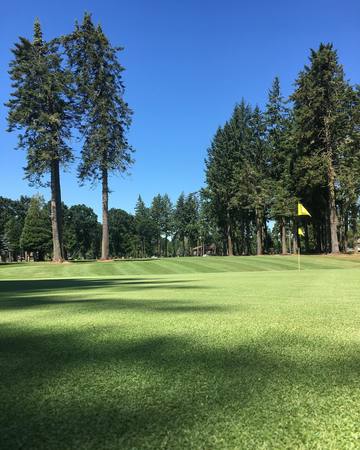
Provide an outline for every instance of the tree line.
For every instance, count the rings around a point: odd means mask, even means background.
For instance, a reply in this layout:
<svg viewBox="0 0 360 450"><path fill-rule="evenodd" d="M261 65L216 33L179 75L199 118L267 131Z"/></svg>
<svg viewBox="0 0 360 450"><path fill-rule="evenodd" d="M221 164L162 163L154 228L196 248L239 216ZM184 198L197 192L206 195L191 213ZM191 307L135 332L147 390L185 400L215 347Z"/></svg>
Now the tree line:
<svg viewBox="0 0 360 450"><path fill-rule="evenodd" d="M206 186L203 193L208 203L208 208L222 238L224 253L229 255L254 253L253 244L256 235L256 253L260 255L271 250L274 231L280 236L281 253L285 254L301 245L308 252L322 252L339 253L354 245L359 215L360 173L360 92L358 86L352 86L346 79L333 44L321 44L317 50L311 50L309 62L299 74L295 82L295 91L286 99L281 93L279 77L276 77L269 92L266 106L263 111L257 106L253 107L244 100L236 105L229 120L216 131L206 158ZM303 203L310 212L311 218L300 221L296 214L297 201ZM304 230L304 238L299 242L298 229L301 225Z"/></svg>
<svg viewBox="0 0 360 450"><path fill-rule="evenodd" d="M18 147L26 150L27 162L25 169L25 177L33 184L45 184L50 186L51 194L50 204L52 239L52 256L54 261L61 262L65 259L64 244L63 216L61 196L60 169L69 165L74 159L74 152L71 146L71 139L78 139L81 144L81 153L77 169L79 182L102 182L102 219L101 258L105 260L109 258L109 232L108 215L109 175L113 172L125 172L132 162L132 149L126 138L126 133L131 123L132 112L124 98L123 68L118 59L118 52L122 49L112 45L100 26L95 26L89 14L85 14L82 23L76 23L72 33L47 41L44 39L39 21L35 21L32 41L22 36L12 49L13 59L10 63L10 77L12 81L12 89L11 96L7 104L9 131L17 130L19 138Z"/></svg>
<svg viewBox="0 0 360 450"><path fill-rule="evenodd" d="M148 207L139 195L133 215L119 208L110 208L108 214L109 236L109 257L114 258L138 258L184 256L193 255L196 248L210 244L213 238L207 229L201 224L204 219L199 193L186 194L182 193L173 205L168 195L157 194ZM0 197L0 256L3 261L14 261L34 259L36 261L50 260L52 252L51 212L51 202L45 202L42 196L37 195L31 198L23 196L17 200ZM62 220L64 255L67 259L95 259L101 257L102 251L101 245L102 227L93 209L82 204L69 207L62 203Z"/></svg>
<svg viewBox="0 0 360 450"><path fill-rule="evenodd" d="M205 159L205 187L196 193L181 194L173 206L167 194L155 196L149 207L139 198L133 215L118 209L109 210L109 174L127 171L132 163L133 149L125 137L131 124L132 112L124 98L123 68L118 59L119 48L112 45L100 27L93 24L90 14L85 14L82 23L76 23L73 32L48 41L44 40L39 22L35 21L32 41L21 37L14 47L10 70L12 85L11 99L7 102L9 131L18 130L18 147L26 150L27 162L24 174L31 184L50 186L51 199L48 205L39 196L32 200L24 197L16 201L5 199L17 211L10 220L0 219L1 248L16 248L19 255L27 246L23 231L37 228L24 215L36 209L44 225L50 222L50 228L44 234L45 248L35 250L40 259L51 253L53 261L61 262L70 255L108 259L112 257L139 257L202 254L211 249L211 253L226 255L240 255L295 252L300 245L307 252L340 252L353 246L358 230L360 182L360 89L347 81L336 51L331 44L321 44L317 50L311 50L309 61L296 79L294 92L287 98L282 95L279 77L274 79L265 108L255 107L243 100L235 106L230 119L216 130ZM79 182L102 183L102 220L99 226L95 213L84 204L67 208L61 201L60 168L69 166L76 158L71 144L75 139L81 143L81 151L77 171ZM71 221L83 220L93 226L86 244L82 245ZM296 205L300 200L310 212L311 218L300 221L296 214ZM304 228L304 237L299 241L298 226ZM20 238L15 246L12 236Z"/></svg>

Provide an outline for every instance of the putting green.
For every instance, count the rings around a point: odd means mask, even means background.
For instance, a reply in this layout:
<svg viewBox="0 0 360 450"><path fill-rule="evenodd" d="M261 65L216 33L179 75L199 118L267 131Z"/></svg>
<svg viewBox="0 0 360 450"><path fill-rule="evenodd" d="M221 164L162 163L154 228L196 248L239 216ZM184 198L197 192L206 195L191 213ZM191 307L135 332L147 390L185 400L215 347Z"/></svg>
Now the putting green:
<svg viewBox="0 0 360 450"><path fill-rule="evenodd" d="M303 271L297 272L296 257L255 257L213 258L209 257L132 262L53 264L17 264L0 266L0 431L0 449L108 449L185 448L228 449L307 448L346 449L360 447L360 262L359 258L303 257Z"/></svg>

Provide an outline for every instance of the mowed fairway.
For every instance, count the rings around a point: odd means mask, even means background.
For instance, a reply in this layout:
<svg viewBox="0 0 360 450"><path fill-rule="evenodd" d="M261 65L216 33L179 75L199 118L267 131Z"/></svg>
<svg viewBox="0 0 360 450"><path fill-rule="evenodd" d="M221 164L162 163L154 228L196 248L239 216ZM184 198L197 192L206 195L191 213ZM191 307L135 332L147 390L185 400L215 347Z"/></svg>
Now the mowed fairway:
<svg viewBox="0 0 360 450"><path fill-rule="evenodd" d="M303 271L298 273L296 257L272 257L192 258L133 262L6 265L0 267L0 449L7 449L219 449L360 449L360 257L303 257Z"/></svg>

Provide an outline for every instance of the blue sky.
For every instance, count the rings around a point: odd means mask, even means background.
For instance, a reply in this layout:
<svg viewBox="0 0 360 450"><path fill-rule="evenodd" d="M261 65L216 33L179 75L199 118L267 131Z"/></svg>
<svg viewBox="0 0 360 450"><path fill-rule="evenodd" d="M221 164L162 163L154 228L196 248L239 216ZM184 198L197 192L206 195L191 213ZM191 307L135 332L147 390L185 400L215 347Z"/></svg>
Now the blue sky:
<svg viewBox="0 0 360 450"><path fill-rule="evenodd" d="M34 18L39 17L46 38L51 38L71 31L75 20L80 19L85 11L92 12L94 21L100 23L113 44L126 47L120 58L125 68L126 99L135 112L129 138L136 150L135 163L129 176L112 177L110 207L119 207L131 212L140 193L148 204L154 195L167 192L174 201L181 191L192 192L202 187L204 180L204 158L214 132L230 115L235 103L243 97L250 103L264 106L268 90L275 75L280 76L283 91L286 96L292 91L294 79L307 61L310 48L316 48L320 42L333 42L338 51L348 79L355 83L360 82L360 29L359 24L360 4L359 0L286 0L237 1L233 0L99 0L95 1L75 0L50 1L38 0L5 0L2 4L0 24L0 105L9 99L10 85L7 70L11 55L10 50L19 35L30 37ZM31 195L39 190L48 199L48 190L29 187L23 177L24 153L16 149L16 133L6 133L6 108L0 107L0 195L16 198L23 194ZM100 213L100 189L77 185L74 164L62 177L62 196L67 204L85 203Z"/></svg>

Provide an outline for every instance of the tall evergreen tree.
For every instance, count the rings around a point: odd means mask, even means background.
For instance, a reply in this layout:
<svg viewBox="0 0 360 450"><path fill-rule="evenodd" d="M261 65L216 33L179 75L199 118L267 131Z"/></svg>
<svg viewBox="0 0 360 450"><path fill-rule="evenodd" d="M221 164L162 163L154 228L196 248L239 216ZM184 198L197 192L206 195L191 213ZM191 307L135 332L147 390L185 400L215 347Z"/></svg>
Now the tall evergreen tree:
<svg viewBox="0 0 360 450"><path fill-rule="evenodd" d="M169 237L172 233L174 228L174 215L173 206L168 194L162 195L162 210L161 227L161 231L164 237L165 241L165 247L164 252L165 256L168 256L168 241Z"/></svg>
<svg viewBox="0 0 360 450"><path fill-rule="evenodd" d="M72 158L72 152L67 143L69 138L72 122L69 84L70 80L69 72L63 69L58 49L58 45L55 41L47 42L43 39L40 23L36 21L34 27L34 34L32 42L22 36L12 51L15 58L10 62L10 76L13 82L11 98L7 104L9 111L8 117L9 131L19 130L19 148L27 149L27 164L25 168L26 178L32 183L39 183L44 175L50 173L51 199L51 216L53 243L53 261L61 262L64 258L62 236L61 192L60 187L60 165L68 163Z"/></svg>
<svg viewBox="0 0 360 450"><path fill-rule="evenodd" d="M85 14L82 24L77 24L74 32L63 39L67 52L70 66L74 74L77 96L78 126L84 141L79 169L79 177L81 181L88 179L94 182L101 181L102 185L102 249L101 258L105 260L109 259L109 230L108 215L109 175L113 172L125 172L132 162L131 154L132 150L127 141L126 134L131 122L131 111L124 99L124 85L122 77L123 68L118 59L117 54L121 48L112 46L99 25L95 27L89 14Z"/></svg>
<svg viewBox="0 0 360 450"><path fill-rule="evenodd" d="M339 253L337 200L337 185L341 161L345 157L346 149L346 143L353 133L354 123L352 116L353 106L353 91L345 79L343 68L339 63L337 53L334 49L332 44L320 44L318 51L311 50L310 62L300 73L296 82L296 89L291 98L294 103L294 140L296 147L295 175L298 181L299 195L311 197L323 198L326 206L325 212L328 234L325 241L330 242L329 248L332 253ZM319 209L319 201L314 208Z"/></svg>
<svg viewBox="0 0 360 450"><path fill-rule="evenodd" d="M276 76L269 92L265 115L267 128L267 136L269 156L269 172L272 196L271 201L271 216L278 222L281 240L281 250L282 254L287 254L286 225L290 218L295 216L296 201L292 191L292 186L290 173L291 155L291 148L289 143L290 121L290 114L280 90L280 80Z"/></svg>
<svg viewBox="0 0 360 450"><path fill-rule="evenodd" d="M188 220L186 208L186 198L184 193L182 192L177 200L175 209L174 214L174 226L176 238L181 242L182 248L182 256L185 256L186 252L185 242L186 236L186 229L188 224Z"/></svg>
<svg viewBox="0 0 360 450"><path fill-rule="evenodd" d="M151 218L150 210L145 204L140 195L135 206L135 223L136 231L140 244L140 253L141 257L145 257L150 256L152 252L153 242L153 238L156 234L155 226Z"/></svg>
<svg viewBox="0 0 360 450"><path fill-rule="evenodd" d="M217 212L218 225L223 231L224 236L226 236L226 242L227 254L233 256L233 224L232 215L233 205L232 201L236 191L233 181L234 175L234 169L237 157L236 150L230 137L231 128L227 122L223 128L219 127L208 151L208 156L206 160L206 179L208 187L207 193L214 208Z"/></svg>
<svg viewBox="0 0 360 450"><path fill-rule="evenodd" d="M188 240L189 252L190 256L192 254L191 249L199 244L199 201L198 197L195 193L191 193L186 197L185 204L185 208L186 220L187 224L185 229L186 231L186 235Z"/></svg>
<svg viewBox="0 0 360 450"><path fill-rule="evenodd" d="M156 249L155 253L159 256L161 256L161 239L162 231L163 211L163 207L162 196L159 194L153 198L150 210L150 215L153 225L155 233L156 245Z"/></svg>

